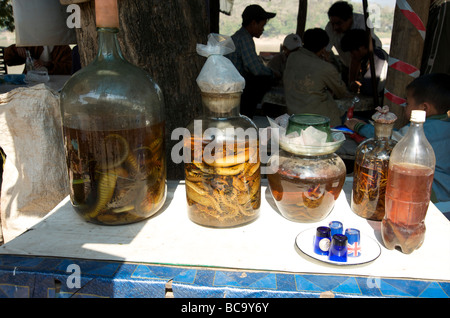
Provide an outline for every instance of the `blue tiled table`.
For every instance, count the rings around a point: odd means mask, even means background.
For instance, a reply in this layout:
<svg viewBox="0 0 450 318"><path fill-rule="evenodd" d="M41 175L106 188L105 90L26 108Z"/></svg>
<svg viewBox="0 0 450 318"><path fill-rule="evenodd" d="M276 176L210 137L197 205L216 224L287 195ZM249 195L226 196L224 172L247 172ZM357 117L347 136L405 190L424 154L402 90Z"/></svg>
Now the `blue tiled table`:
<svg viewBox="0 0 450 318"><path fill-rule="evenodd" d="M427 297L448 298L450 294L449 263L438 264L432 271L442 270L442 274L431 273L429 277L421 277L420 270L416 277L407 278L388 271L396 264L389 264L391 258L400 257L394 262L416 263L415 255L403 256L400 252L383 250L381 258L362 269L338 269L322 267L294 251L293 240L285 250L280 246L273 246L273 257L277 258L276 250L281 249L280 256L286 254L285 261L296 260L303 265L296 270L263 264L260 268L246 267L244 263L234 267L229 264L218 265L211 261L188 262L181 254L179 263L170 260L171 255L149 255L150 251L142 248L142 257L131 258L119 249L126 244L131 250L135 241L143 240L145 244L146 236L140 237L149 230L145 226L139 225L120 227L101 227L103 231L113 231L126 232L139 227L139 235L133 232L132 239L121 238L110 245L118 249L94 251L89 244L95 237L97 226L72 219L72 214L59 218L63 213L60 206L48 219L0 248L0 297L64 298L75 297L91 298L116 297L158 297L227 298L244 297L248 298L265 297L283 298L332 296L337 297ZM86 227L85 238L78 238L84 229L78 229L74 236L70 236L71 229L65 229L61 223L64 218L70 218L70 224L78 222L76 227ZM280 215L275 215L273 220L279 220L281 228L287 232L297 233L297 228L291 229L292 223L283 219ZM245 234L251 239L252 226L246 226L237 231L249 231ZM66 246L64 240L78 240L83 243L76 242L75 247ZM168 208L154 219L162 218L165 213L170 213L172 202L168 202ZM226 238L226 233L216 229L210 233ZM198 226L181 222L191 231ZM427 224L427 231L433 231L434 224ZM386 268L386 275L380 275L379 269ZM170 248L170 236L164 240ZM192 254L199 246L192 246ZM258 219L253 226L259 226L256 222L266 222ZM189 230L184 239L189 240ZM105 245L101 240L97 240L101 246ZM437 215L438 220L447 220ZM255 247L255 258L259 251ZM228 254L227 258L233 258L233 254ZM111 251L118 251L115 257ZM262 207L270 213L267 206ZM62 252L57 249L63 245ZM431 233L429 240L433 240ZM442 244L449 244L448 240Z"/></svg>
<svg viewBox="0 0 450 318"><path fill-rule="evenodd" d="M375 278L355 276L246 271L219 269L147 264L138 264L123 262L73 259L48 257L34 257L10 255L0 255L0 297L14 297L63 298L74 297L91 298L130 297L134 298L149 297L188 297L192 298L205 297L229 298L242 297L273 297L280 298L303 297L320 297L325 292L331 292L334 297L427 297L448 298L450 294L450 282L422 280ZM74 272L68 267L74 263L81 268L80 286L69 285L76 283L73 277Z"/></svg>

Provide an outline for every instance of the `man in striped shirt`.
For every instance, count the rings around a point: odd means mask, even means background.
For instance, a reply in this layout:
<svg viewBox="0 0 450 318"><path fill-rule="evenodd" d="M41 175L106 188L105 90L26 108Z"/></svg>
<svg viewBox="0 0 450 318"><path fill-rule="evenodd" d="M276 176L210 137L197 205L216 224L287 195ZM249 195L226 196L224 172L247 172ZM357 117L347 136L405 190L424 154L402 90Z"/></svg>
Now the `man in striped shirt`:
<svg viewBox="0 0 450 318"><path fill-rule="evenodd" d="M235 51L227 56L233 63L237 69L245 79L246 83L241 99L241 114L245 115L252 118L256 110L256 106L262 99L264 95L271 87L274 83L275 79L281 77L281 75L273 71L265 65L257 54L253 37L259 38L264 31L264 27L269 19L275 17L276 13L266 12L260 5L248 5L242 13L242 26L232 37L234 43L236 48Z"/></svg>

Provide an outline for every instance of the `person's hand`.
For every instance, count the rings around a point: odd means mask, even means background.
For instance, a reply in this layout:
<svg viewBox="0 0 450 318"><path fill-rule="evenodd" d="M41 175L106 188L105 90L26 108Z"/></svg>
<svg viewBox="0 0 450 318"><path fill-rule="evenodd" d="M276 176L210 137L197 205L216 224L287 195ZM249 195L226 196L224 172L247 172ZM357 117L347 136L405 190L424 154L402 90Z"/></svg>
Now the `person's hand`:
<svg viewBox="0 0 450 318"><path fill-rule="evenodd" d="M354 118L350 119L349 119L345 121L344 125L350 129L354 131L354 128L357 123L365 123L363 124L367 123L362 120Z"/></svg>
<svg viewBox="0 0 450 318"><path fill-rule="evenodd" d="M360 90L360 89L362 85L359 81L355 81L351 82L349 86L349 90L354 93L359 94Z"/></svg>

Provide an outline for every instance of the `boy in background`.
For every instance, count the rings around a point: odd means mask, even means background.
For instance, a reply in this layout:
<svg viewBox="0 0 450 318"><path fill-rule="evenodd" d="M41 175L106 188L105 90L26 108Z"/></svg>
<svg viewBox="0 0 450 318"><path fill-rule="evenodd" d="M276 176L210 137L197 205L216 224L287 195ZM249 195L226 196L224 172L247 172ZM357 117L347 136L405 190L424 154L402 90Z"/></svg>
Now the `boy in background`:
<svg viewBox="0 0 450 318"><path fill-rule="evenodd" d="M450 75L442 73L432 73L418 77L414 80L406 87L407 103L405 110L405 115L409 120L412 110L425 110L427 119L424 124L424 132L427 139L430 143L435 153L436 159L436 165L432 190L433 190L431 199L450 220L450 121L447 113L450 109ZM374 126L358 119L351 119L344 122L347 127L357 132L366 138L370 138L374 136ZM409 127L409 124L396 131L393 132L393 139L398 140L405 135Z"/></svg>

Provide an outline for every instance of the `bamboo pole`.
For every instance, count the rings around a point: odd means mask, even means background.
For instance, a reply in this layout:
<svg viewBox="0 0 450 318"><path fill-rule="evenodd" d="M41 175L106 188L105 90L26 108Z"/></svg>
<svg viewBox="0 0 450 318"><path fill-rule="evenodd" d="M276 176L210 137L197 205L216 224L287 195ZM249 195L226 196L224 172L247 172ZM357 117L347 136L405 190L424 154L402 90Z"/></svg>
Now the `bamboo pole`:
<svg viewBox="0 0 450 318"><path fill-rule="evenodd" d="M305 31L306 24L307 14L308 1L306 0L299 0L298 14L297 17L297 25L296 34L298 34L303 40L303 36Z"/></svg>
<svg viewBox="0 0 450 318"><path fill-rule="evenodd" d="M371 76L372 88L374 104L374 108L380 106L378 92L378 88L375 68L374 55L373 39L372 38L371 29L368 24L368 20L369 16L368 11L368 4L367 0L363 0L363 7L366 29L367 36L369 39L369 60Z"/></svg>
<svg viewBox="0 0 450 318"><path fill-rule="evenodd" d="M424 34L420 32L416 26L410 21L400 9L399 4L407 2L412 9L413 13L417 15L425 26L427 24L430 4L430 0L409 0L405 1L398 1L395 9L390 51L389 56L403 62L420 69L424 44ZM405 125L410 119L405 118L403 101L399 100L395 102L391 101L386 93L390 93L397 97L405 99L405 87L415 78L410 75L396 69L389 67L386 80L384 104L388 105L391 111L396 114L398 118L394 127L399 128ZM406 14L411 14L411 12L406 12Z"/></svg>

